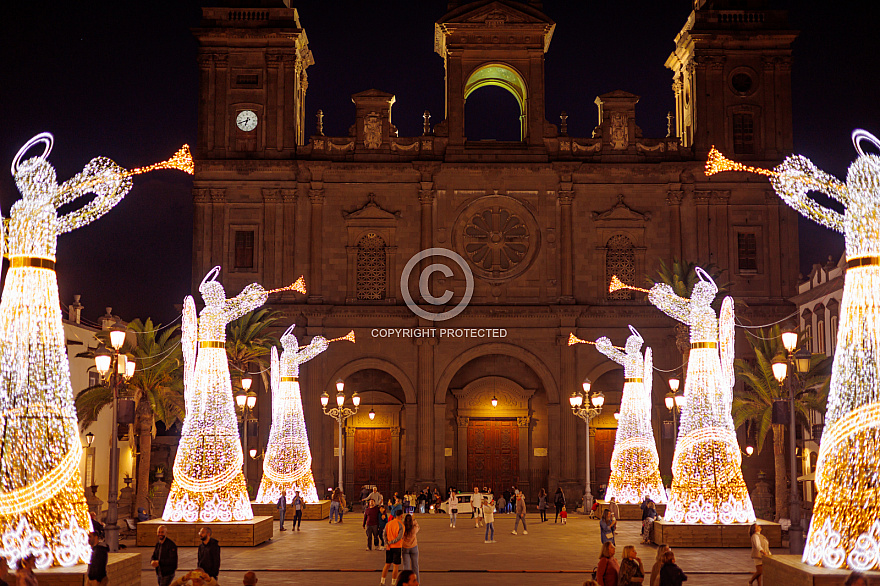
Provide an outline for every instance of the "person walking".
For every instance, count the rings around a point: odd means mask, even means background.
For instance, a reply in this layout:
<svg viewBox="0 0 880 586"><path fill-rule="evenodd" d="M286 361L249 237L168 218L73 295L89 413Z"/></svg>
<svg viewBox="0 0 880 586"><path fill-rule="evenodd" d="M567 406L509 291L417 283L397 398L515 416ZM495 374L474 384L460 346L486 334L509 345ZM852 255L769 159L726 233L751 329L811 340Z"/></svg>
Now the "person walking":
<svg viewBox="0 0 880 586"><path fill-rule="evenodd" d="M547 494L545 489L541 488L538 495L538 510L540 515L541 523L545 522L547 521L546 510L548 505L547 502Z"/></svg>
<svg viewBox="0 0 880 586"><path fill-rule="evenodd" d="M609 541L603 543L600 553L600 557L597 568L596 580L600 586L618 586L619 565L617 561L614 557L615 551L615 547L613 543Z"/></svg>
<svg viewBox="0 0 880 586"><path fill-rule="evenodd" d="M450 496L447 502L447 507L450 518L450 527L455 528L457 519L458 509L458 498L456 493L453 488L450 492Z"/></svg>
<svg viewBox="0 0 880 586"><path fill-rule="evenodd" d="M670 550L669 546L666 544L659 544L656 554L655 562L652 567L650 581L650 586L659 586L660 580L660 574L663 564L663 555Z"/></svg>
<svg viewBox="0 0 880 586"><path fill-rule="evenodd" d="M554 496L554 501L556 512L554 523L558 522L559 514L566 503L564 494L561 488L558 486L556 492Z"/></svg>
<svg viewBox="0 0 880 586"><path fill-rule="evenodd" d="M620 565L618 581L618 586L633 586L642 584L645 576L644 568L634 546L629 545L624 547L623 552L623 559Z"/></svg>
<svg viewBox="0 0 880 586"><path fill-rule="evenodd" d="M339 515L340 503L340 491L338 487L333 490L331 498L331 502L329 522L331 524L337 521Z"/></svg>
<svg viewBox="0 0 880 586"><path fill-rule="evenodd" d="M567 525L567 511L566 506L563 506L560 515L561 524L565 525L566 523Z"/></svg>
<svg viewBox="0 0 880 586"><path fill-rule="evenodd" d="M474 527L479 529L482 518L481 512L483 496L478 487L475 486L473 494L470 501L472 514L472 518L475 522Z"/></svg>
<svg viewBox="0 0 880 586"><path fill-rule="evenodd" d="M89 564L87 570L88 586L105 586L109 583L106 569L108 560L109 550L109 546L104 543L102 539L96 532L89 533L89 544L92 548L92 552Z"/></svg>
<svg viewBox="0 0 880 586"><path fill-rule="evenodd" d="M676 565L673 551L667 551L663 556L663 565L660 572L660 577L659 586L682 586L683 582L687 581L687 575Z"/></svg>
<svg viewBox="0 0 880 586"><path fill-rule="evenodd" d="M512 534L517 535L517 530L521 520L523 527L523 535L527 535L528 533L526 525L526 508L524 495L517 488L514 495L515 504L515 511L516 517L514 531L513 529Z"/></svg>
<svg viewBox="0 0 880 586"><path fill-rule="evenodd" d="M286 492L286 488L282 488L280 496L276 504L276 508L279 510L280 524L280 531L286 531L284 524L286 515L287 503Z"/></svg>
<svg viewBox="0 0 880 586"><path fill-rule="evenodd" d="M379 527L378 525L380 544L378 550L385 550L385 541L384 534L387 523L391 517L389 517L386 505L378 506L379 510Z"/></svg>
<svg viewBox="0 0 880 586"><path fill-rule="evenodd" d="M417 540L417 535L420 529L418 522L415 520L412 514L406 514L404 521L404 536L402 542L402 555L403 569L414 571L418 580L419 577L419 550Z"/></svg>
<svg viewBox="0 0 880 586"><path fill-rule="evenodd" d="M293 522L293 526L295 530L300 531L301 529L301 522L305 506L305 502L301 495L299 490L296 490L292 503L295 512Z"/></svg>
<svg viewBox="0 0 880 586"><path fill-rule="evenodd" d="M615 533L617 522L616 518L613 517L610 510L605 509L601 520L600 521L600 537L603 544L607 542L615 543Z"/></svg>
<svg viewBox="0 0 880 586"><path fill-rule="evenodd" d="M177 546L171 539L167 538L167 528L162 524L157 530L157 543L154 548L154 551L151 557L151 565L156 571L158 586L169 586L173 580L178 564Z"/></svg>
<svg viewBox="0 0 880 586"><path fill-rule="evenodd" d="M201 543L198 547L198 552L197 557L198 567L205 571L207 575L216 580L219 574L221 559L221 551L218 541L212 537L212 529L209 527L202 527L199 533Z"/></svg>
<svg viewBox="0 0 880 586"><path fill-rule="evenodd" d="M761 586L762 582L763 566L763 557L772 555L769 549L769 543L766 537L761 534L761 526L757 523L753 523L749 530L751 546L752 546L751 557L755 564L756 569L748 581L750 585L754 582Z"/></svg>
<svg viewBox="0 0 880 586"><path fill-rule="evenodd" d="M405 530L401 512L399 516L389 520L385 528L386 555L380 582L380 586L386 584L386 578L389 570L393 567L393 571L391 585L396 582L402 559L402 542Z"/></svg>
<svg viewBox="0 0 880 586"><path fill-rule="evenodd" d="M365 530L367 538L367 549L371 551L374 544L378 549L379 545L379 517L380 513L379 508L372 499L368 499L366 507L364 511L364 517L362 526Z"/></svg>
<svg viewBox="0 0 880 586"><path fill-rule="evenodd" d="M482 509L482 513L486 529L484 543L495 543L494 536L494 522L495 502L491 499L491 495L483 497Z"/></svg>

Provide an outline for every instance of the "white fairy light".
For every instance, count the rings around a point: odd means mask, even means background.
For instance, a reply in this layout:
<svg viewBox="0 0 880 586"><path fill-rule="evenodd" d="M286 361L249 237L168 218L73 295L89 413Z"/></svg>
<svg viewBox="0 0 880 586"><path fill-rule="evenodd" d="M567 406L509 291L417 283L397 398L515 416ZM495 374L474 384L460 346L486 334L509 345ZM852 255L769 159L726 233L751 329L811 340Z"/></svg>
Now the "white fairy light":
<svg viewBox="0 0 880 586"><path fill-rule="evenodd" d="M720 321L711 306L718 288L704 269L696 268L700 281L695 285L690 299L679 297L668 284L657 283L649 290L649 301L670 316L690 326L691 346L684 390L685 404L682 411L678 440L673 461L673 482L666 510L666 518L674 522L730 524L736 522L754 522L755 517L751 501L741 471L741 454L735 434L731 413L734 352L734 314L732 297L724 298Z"/></svg>
<svg viewBox="0 0 880 586"><path fill-rule="evenodd" d="M263 466L263 476L256 500L260 503L275 503L280 497L283 488L290 500L298 490L306 502L317 503L318 497L311 468L312 459L303 412L299 378L299 366L327 349L329 342L322 336L316 336L306 348L299 349L297 339L293 332L295 326L291 325L281 338L282 352L279 359L277 349L272 347L271 362L272 409L272 423Z"/></svg>
<svg viewBox="0 0 880 586"><path fill-rule="evenodd" d="M624 366L624 385L615 443L611 461L611 473L605 495L606 499L615 498L618 503L639 504L646 495L656 502L665 504L667 497L659 470L659 461L651 421L651 401L653 365L651 348L647 348L643 359L641 351L644 338L630 325L632 335L628 337L624 352L614 347L607 337L598 338L595 345L598 350L612 360Z"/></svg>

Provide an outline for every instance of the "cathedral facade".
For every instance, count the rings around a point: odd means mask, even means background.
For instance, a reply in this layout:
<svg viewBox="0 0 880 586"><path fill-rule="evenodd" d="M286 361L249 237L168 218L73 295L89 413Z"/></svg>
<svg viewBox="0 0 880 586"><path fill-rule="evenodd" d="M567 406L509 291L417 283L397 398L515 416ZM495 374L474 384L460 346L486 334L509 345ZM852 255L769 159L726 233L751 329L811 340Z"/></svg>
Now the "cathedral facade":
<svg viewBox="0 0 880 586"><path fill-rule="evenodd" d="M342 448L346 494L355 495L364 483L377 484L384 494L422 486L520 488L533 500L541 487L580 496L585 485L588 441L593 495L607 482L623 379L623 369L586 345L568 346L569 333L591 341L604 334L622 343L632 323L654 350L654 364L669 371L682 365L674 324L634 291L607 291L612 274L637 287L673 258L721 267L730 293L748 303L744 318L762 324L788 316L797 284L798 250L797 219L764 182L740 174L706 178L702 169L710 146L752 165L771 167L792 151L790 76L792 40L785 13L764 9L762 1L697 0L668 60L676 106L668 137L643 137L634 113L639 97L620 90L597 96L598 124L590 137L575 137L545 119L544 60L556 26L534 1L482 0L450 3L449 10L435 25L434 48L445 64L446 119L415 136L400 137L391 119L395 96L372 88L352 96L356 113L348 137L306 130L307 69L314 61L296 10L282 3L256 2L249 7L205 8L198 30L200 89L194 196L194 285L215 265L223 265L223 284L231 294L253 281L274 289L305 275L309 294L284 293L270 297L270 306L284 314L281 331L294 322L301 344L320 334L331 339L354 329L358 343L339 342L303 367L300 381L318 491L337 484L337 422L323 414L319 396L343 379L348 406L355 390L362 400L359 412L345 422ZM468 141L464 105L470 94L489 84L509 90L520 106L520 141ZM668 373L654 373L655 430L663 473L668 473L673 450L670 415L664 405ZM605 397L604 409L589 428L570 411L569 398L587 378ZM271 416L271 393L260 389L257 441L265 447ZM251 460L249 479L258 485L260 462Z"/></svg>

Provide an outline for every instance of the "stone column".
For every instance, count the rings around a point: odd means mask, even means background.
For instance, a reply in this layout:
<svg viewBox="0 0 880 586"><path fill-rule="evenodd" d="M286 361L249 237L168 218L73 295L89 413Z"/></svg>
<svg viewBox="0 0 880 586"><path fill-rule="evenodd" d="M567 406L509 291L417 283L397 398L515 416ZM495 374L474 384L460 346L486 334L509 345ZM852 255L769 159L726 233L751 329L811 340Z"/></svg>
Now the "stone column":
<svg viewBox="0 0 880 586"><path fill-rule="evenodd" d="M557 195L560 208L561 223L559 235L560 245L561 269L560 275L561 285L561 303L574 303L573 288L573 261L572 204L575 193L571 190L560 190Z"/></svg>
<svg viewBox="0 0 880 586"><path fill-rule="evenodd" d="M436 338L416 338L418 361L418 461L417 477L420 484L434 480L434 446L436 442L434 435L433 414L434 398L433 394L434 371L434 349L436 345Z"/></svg>
<svg viewBox="0 0 880 586"><path fill-rule="evenodd" d="M434 470L433 481L444 491L447 484L446 473L446 419L446 403L445 403L434 404L434 435L436 440L434 448Z"/></svg>
<svg viewBox="0 0 880 586"><path fill-rule="evenodd" d="M205 266L210 262L211 248L211 230L212 226L211 219L210 190L206 188L193 188L194 215L193 222L193 240L192 277L194 285L198 284L210 267Z"/></svg>
<svg viewBox="0 0 880 586"><path fill-rule="evenodd" d="M211 229L213 242L209 250L211 251L211 267L218 265L223 266L225 263L226 240L227 226L225 220L225 212L226 206L225 189L221 188L217 189L210 189L211 205L211 213L212 225Z"/></svg>
<svg viewBox="0 0 880 586"><path fill-rule="evenodd" d="M549 462L548 489L549 494L554 494L560 480L560 469L559 462L564 459L572 456L562 453L560 446L560 414L562 410L560 403L547 403L547 410L548 418ZM567 414L563 412L562 415Z"/></svg>
<svg viewBox="0 0 880 586"><path fill-rule="evenodd" d="M416 403L407 403L405 406L405 457L406 464L405 469L405 489L410 488L422 482L417 480L416 462L418 461L418 457L417 453L418 449L419 434L417 430L419 427L418 422L418 418L421 407Z"/></svg>
<svg viewBox="0 0 880 586"><path fill-rule="evenodd" d="M309 279L307 283L308 303L319 304L323 303L321 282L322 278L322 250L323 206L325 198L324 188L314 188L309 190L309 197L311 206L310 229L310 264Z"/></svg>
<svg viewBox="0 0 880 586"><path fill-rule="evenodd" d="M666 202L669 207L669 222L670 248L673 258L682 259L681 211L681 202L685 193L680 190L668 190L667 195Z"/></svg>
<svg viewBox="0 0 880 586"><path fill-rule="evenodd" d="M391 489L392 496L395 491L401 492L400 479L400 445L401 427L391 427L391 465L392 469L391 484Z"/></svg>
<svg viewBox="0 0 880 586"><path fill-rule="evenodd" d="M459 417L457 421L458 425L457 458L456 483L456 487L461 491L467 491L467 440L469 421L469 417ZM440 490L446 490L442 486Z"/></svg>
<svg viewBox="0 0 880 586"><path fill-rule="evenodd" d="M199 70L199 91L197 148L206 152L213 149L213 143L211 114L214 110L213 99L214 95L213 78L213 55L209 53L200 53L197 58Z"/></svg>
<svg viewBox="0 0 880 586"><path fill-rule="evenodd" d="M729 266L730 257L729 250L730 240L728 214L729 207L728 205L731 193L729 190L711 191L710 208L710 220L715 227L711 235L710 249L712 254L708 260L722 266Z"/></svg>
<svg viewBox="0 0 880 586"><path fill-rule="evenodd" d="M529 501L537 499L537 492L533 496L530 491L531 468L530 461L529 445L530 433L530 417L517 417L518 434L519 438L519 466L518 487Z"/></svg>
<svg viewBox="0 0 880 586"><path fill-rule="evenodd" d="M280 261L278 248L281 237L281 229L276 225L281 218L277 211L280 200L280 189L262 188L263 200L263 241L262 264L258 267L262 275L262 284L268 288L274 288L279 286L280 271L276 266Z"/></svg>
<svg viewBox="0 0 880 586"><path fill-rule="evenodd" d="M300 275L295 273L299 267L296 263L296 236L297 232L296 219L297 190L294 188L280 189L282 205L282 224L279 253L281 257L281 281L283 285L293 283ZM300 294L290 291L282 292L282 300L291 300Z"/></svg>
<svg viewBox="0 0 880 586"><path fill-rule="evenodd" d="M577 444L577 433L581 420L560 408L560 455L561 459L560 480L563 484L577 482L576 476L578 459ZM560 388L566 402L568 401L566 390L578 388L575 381L575 348L568 345L567 339L561 335L556 338L560 351Z"/></svg>
<svg viewBox="0 0 880 586"><path fill-rule="evenodd" d="M229 150L229 145L227 145L227 126L229 122L230 113L227 110L227 95L228 59L229 55L225 53L214 54L215 79L213 100L214 102L214 143L211 149ZM215 88L221 88L220 92Z"/></svg>
<svg viewBox="0 0 880 586"><path fill-rule="evenodd" d="M284 108L283 97L279 97L278 92L279 85L283 85L280 80L279 72L281 68L283 55L278 53L266 53L267 77L265 84L266 108L264 113L265 125L265 150L279 149L282 142L279 130L279 121L283 118L282 113Z"/></svg>
<svg viewBox="0 0 880 586"><path fill-rule="evenodd" d="M344 489L347 496L347 501L349 502L359 497L360 487L354 486L354 448L355 432L356 428L350 422L355 419L350 419L346 421L343 430L343 439L345 447L344 456Z"/></svg>
<svg viewBox="0 0 880 586"><path fill-rule="evenodd" d="M694 196L696 219L696 226L697 262L701 264L709 262L709 212L708 207L709 199L711 195L711 191L695 191Z"/></svg>

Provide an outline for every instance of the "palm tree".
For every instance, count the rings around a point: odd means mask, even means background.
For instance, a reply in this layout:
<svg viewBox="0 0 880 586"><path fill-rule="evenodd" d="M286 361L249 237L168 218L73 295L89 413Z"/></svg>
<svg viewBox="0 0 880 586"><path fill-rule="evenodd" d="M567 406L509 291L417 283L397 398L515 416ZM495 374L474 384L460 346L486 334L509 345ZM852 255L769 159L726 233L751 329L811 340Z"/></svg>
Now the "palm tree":
<svg viewBox="0 0 880 586"><path fill-rule="evenodd" d="M278 343L277 339L268 332L271 325L283 317L281 312L271 310L267 308L263 308L245 314L227 325L226 349L230 367L230 373L234 384L241 388L241 380L246 374L251 365L259 369L265 388L268 388L268 377L266 372L268 368L268 359L272 346Z"/></svg>
<svg viewBox="0 0 880 586"><path fill-rule="evenodd" d="M772 432L774 456L776 521L786 512L789 493L788 488L785 449L787 435L785 425L772 422L773 402L788 399L787 385L776 380L772 370L772 363L778 359L785 359L786 351L781 340L781 330L778 324L768 329L758 329L747 336L755 356L754 362L742 359L735 360L735 372L737 379L744 383L743 389L735 391L732 407L735 426L739 427L749 420L757 431L755 450L760 454L768 434ZM795 402L796 416L800 424L807 423L810 409L824 411L821 388L825 388L827 398L828 369L831 359L821 355L812 355L809 371L800 376L804 399ZM799 347L807 341L804 337L799 336Z"/></svg>
<svg viewBox="0 0 880 586"><path fill-rule="evenodd" d="M149 510L148 497L152 442L152 430L156 421L161 421L168 427L183 419L185 412L182 375L182 355L177 325L168 327L157 336L162 326L147 318L146 322L136 319L128 324L129 331L133 333L135 340L133 344L127 341L119 351L132 357L136 363L135 375L127 382L125 390L133 394L136 405L135 433L138 439L137 485L136 506ZM111 403L112 396L110 386L96 385L81 391L75 400L80 426L86 428L97 419L100 412ZM108 334L105 330L95 336L106 345ZM94 354L90 350L77 356L88 357Z"/></svg>

